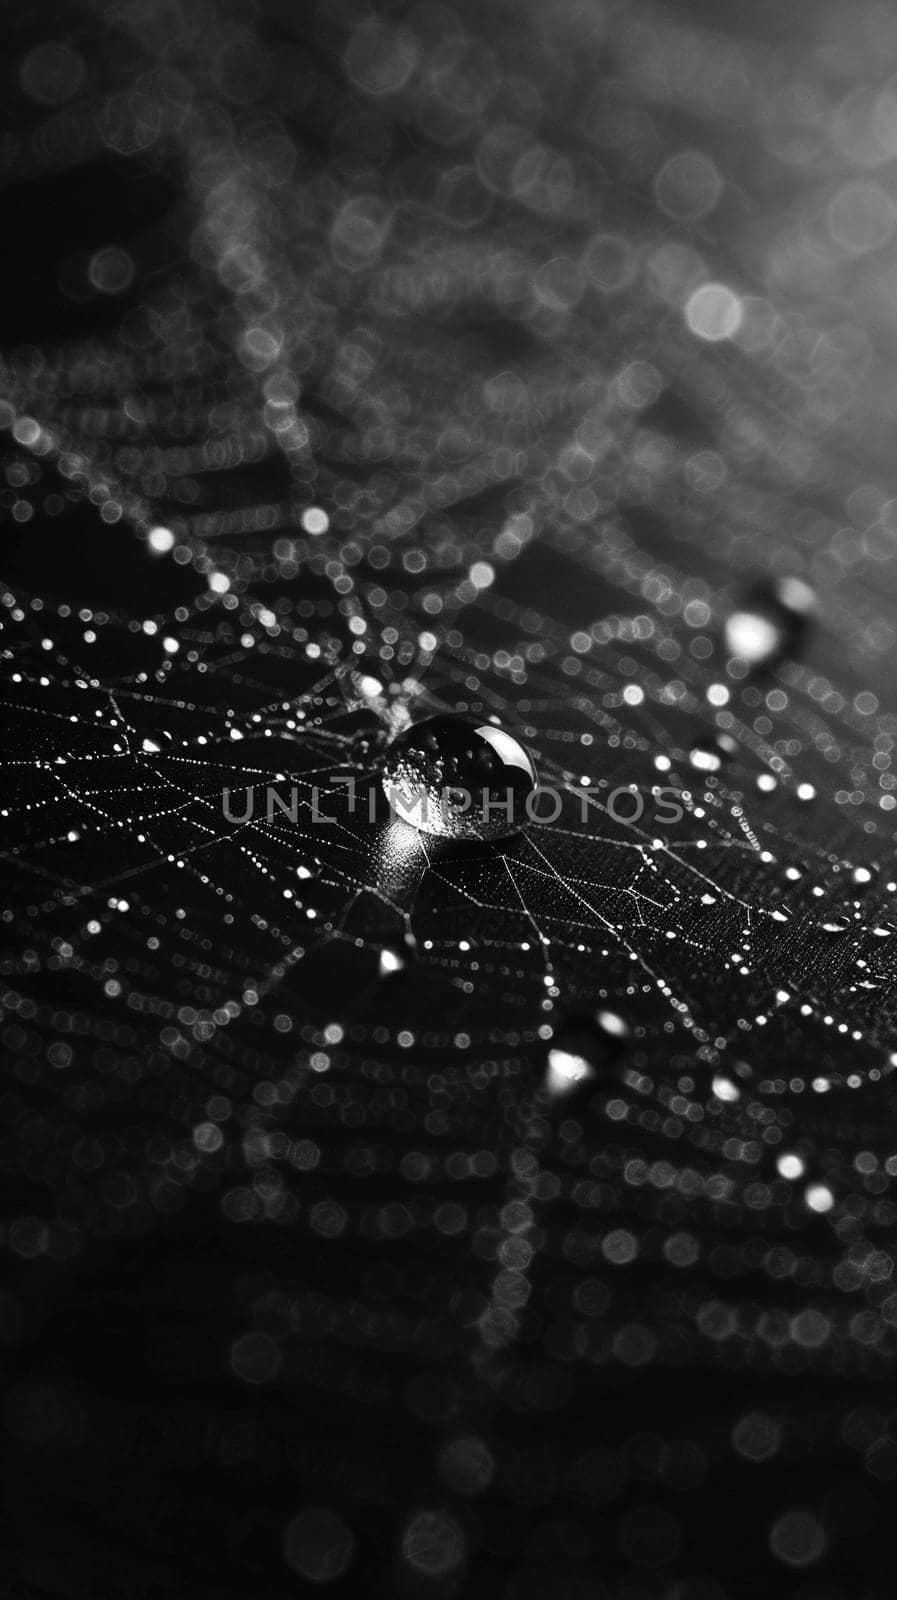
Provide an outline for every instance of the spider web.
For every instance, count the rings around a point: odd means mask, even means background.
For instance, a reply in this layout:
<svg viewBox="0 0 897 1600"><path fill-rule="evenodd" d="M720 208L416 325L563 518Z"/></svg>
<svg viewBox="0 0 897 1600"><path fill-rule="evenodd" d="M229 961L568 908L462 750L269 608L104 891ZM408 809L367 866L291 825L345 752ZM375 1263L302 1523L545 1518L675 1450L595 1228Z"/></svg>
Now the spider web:
<svg viewBox="0 0 897 1600"><path fill-rule="evenodd" d="M528 7L471 13L267 9L253 31L239 9L124 10L108 38L85 13L62 60L24 39L22 135L6 145L7 176L46 205L70 183L105 196L80 252L52 268L87 307L53 345L12 338L2 369L6 452L4 855L12 952L2 967L20 1198L7 1232L17 1258L93 1264L97 1241L153 1237L169 1218L211 1214L235 1236L277 1223L303 1238L302 1283L274 1269L232 1348L232 1369L248 1385L278 1377L389 1400L378 1354L466 1351L465 1405L516 1404L527 1381L553 1406L551 1370L697 1366L877 1375L893 1355L891 1086L895 1032L893 689L895 504L891 496L894 113L885 79L897 38L878 10L835 11L780 47L683 20L678 7ZM396 730L443 709L496 718L528 744L563 813L495 847L433 851L410 899L383 874L376 822L347 802L346 777L375 793L384 749ZM819 607L807 644L763 675L730 664L723 636L751 578L809 582ZM722 283L731 333L717 338L693 296ZM560 1084L550 1062L570 1032L585 1075ZM671 827L653 816L658 786L677 790L684 815ZM351 1279L374 1242L394 1252L393 1270ZM264 807L268 787L296 796L296 819ZM646 800L638 821L609 798L629 788Z"/></svg>

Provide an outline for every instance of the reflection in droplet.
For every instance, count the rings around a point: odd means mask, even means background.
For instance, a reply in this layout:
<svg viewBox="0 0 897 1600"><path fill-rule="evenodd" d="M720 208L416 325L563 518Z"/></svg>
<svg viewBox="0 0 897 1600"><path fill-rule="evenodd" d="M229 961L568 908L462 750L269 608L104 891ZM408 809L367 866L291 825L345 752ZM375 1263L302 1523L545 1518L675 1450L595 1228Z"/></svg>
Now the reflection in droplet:
<svg viewBox="0 0 897 1600"><path fill-rule="evenodd" d="M409 909L429 864L429 858L417 831L404 821L393 820L383 824L371 843L369 866L369 880L372 887L395 907L405 910Z"/></svg>
<svg viewBox="0 0 897 1600"><path fill-rule="evenodd" d="M402 732L388 749L383 776L383 788L396 815L421 833L458 839L496 840L518 830L527 820L526 804L536 790L536 771L529 753L515 737L494 724L446 714L428 719Z"/></svg>

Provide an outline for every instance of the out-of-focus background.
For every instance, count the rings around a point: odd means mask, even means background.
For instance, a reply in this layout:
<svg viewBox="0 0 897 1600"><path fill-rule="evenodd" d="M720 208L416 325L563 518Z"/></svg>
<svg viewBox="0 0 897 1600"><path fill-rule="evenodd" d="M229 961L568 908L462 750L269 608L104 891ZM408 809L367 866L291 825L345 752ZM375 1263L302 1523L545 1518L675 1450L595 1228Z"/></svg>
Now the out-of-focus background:
<svg viewBox="0 0 897 1600"><path fill-rule="evenodd" d="M0 570L4 625L2 1111L6 1485L3 1580L16 1600L354 1594L572 1600L736 1600L761 1594L877 1600L893 1592L895 1119L897 488L897 14L886 4L419 3L124 3L8 15L0 142L5 225L0 306ZM375 793L389 741L444 711L498 724L526 745L563 812L493 845L433 850L412 834L392 861L374 820L348 806L346 778ZM682 800L676 824L656 816L659 786ZM296 805L266 810L271 785Z"/></svg>

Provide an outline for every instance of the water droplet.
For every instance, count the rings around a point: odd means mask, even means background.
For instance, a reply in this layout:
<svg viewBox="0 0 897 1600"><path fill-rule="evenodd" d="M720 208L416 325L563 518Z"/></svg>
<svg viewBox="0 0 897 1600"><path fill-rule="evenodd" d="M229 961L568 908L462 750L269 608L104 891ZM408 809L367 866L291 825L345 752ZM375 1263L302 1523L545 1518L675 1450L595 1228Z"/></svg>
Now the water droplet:
<svg viewBox="0 0 897 1600"><path fill-rule="evenodd" d="M358 687L362 697L368 700L380 697L384 693L383 685L380 680L370 674L361 674L358 679Z"/></svg>
<svg viewBox="0 0 897 1600"><path fill-rule="evenodd" d="M713 773L719 771L722 765L722 755L709 744L693 745L689 753L689 760L692 767L699 771Z"/></svg>
<svg viewBox="0 0 897 1600"><path fill-rule="evenodd" d="M410 934L401 939L391 940L384 943L380 950L379 963L379 977L384 978L404 971L413 960L416 952L416 942Z"/></svg>
<svg viewBox="0 0 897 1600"><path fill-rule="evenodd" d="M320 536L328 531L330 522L327 512L322 508L312 505L304 510L300 519L302 527L306 533L315 536Z"/></svg>
<svg viewBox="0 0 897 1600"><path fill-rule="evenodd" d="M568 1088L593 1076L593 1069L585 1057L553 1046L548 1053L548 1088L555 1093L565 1092Z"/></svg>
<svg viewBox="0 0 897 1600"><path fill-rule="evenodd" d="M586 1013L572 1013L560 1020L554 1028L547 1054L547 1088L552 1095L568 1093L578 1084L591 1080L599 1069L605 1068L616 1058L629 1034L628 1024L616 1013L602 1009L596 1016Z"/></svg>
<svg viewBox="0 0 897 1600"><path fill-rule="evenodd" d="M597 1015L597 1021L599 1028L603 1034L613 1039L623 1040L629 1038L630 1030L628 1023L617 1013L607 1010L600 1010Z"/></svg>
<svg viewBox="0 0 897 1600"><path fill-rule="evenodd" d="M167 746L173 743L173 735L166 730L157 730L151 734L143 736L141 748L144 753L159 753Z"/></svg>
<svg viewBox="0 0 897 1600"><path fill-rule="evenodd" d="M785 656L794 653L804 638L808 622L815 608L815 595L808 584L794 577L782 577L754 589L726 620L724 628L725 646L730 656L738 657L753 667L766 667Z"/></svg>
<svg viewBox="0 0 897 1600"><path fill-rule="evenodd" d="M723 733L709 733L697 737L692 743L689 753L689 762L695 770L710 773L718 772L726 759L737 753L737 743L730 735Z"/></svg>
<svg viewBox="0 0 897 1600"><path fill-rule="evenodd" d="M493 723L452 715L440 715L416 724L397 737L387 751L383 777L383 788L397 816L423 833L458 839L496 840L518 830L527 820L526 806L537 787L535 767L529 753L515 737Z"/></svg>
<svg viewBox="0 0 897 1600"><path fill-rule="evenodd" d="M712 1080L712 1090L715 1096L720 1100L727 1103L733 1103L739 1100L741 1091L729 1078L721 1074L717 1074Z"/></svg>
<svg viewBox="0 0 897 1600"><path fill-rule="evenodd" d="M808 1207L817 1214L824 1214L831 1210L834 1203L834 1197L827 1185L820 1183L809 1185L805 1193L805 1200Z"/></svg>

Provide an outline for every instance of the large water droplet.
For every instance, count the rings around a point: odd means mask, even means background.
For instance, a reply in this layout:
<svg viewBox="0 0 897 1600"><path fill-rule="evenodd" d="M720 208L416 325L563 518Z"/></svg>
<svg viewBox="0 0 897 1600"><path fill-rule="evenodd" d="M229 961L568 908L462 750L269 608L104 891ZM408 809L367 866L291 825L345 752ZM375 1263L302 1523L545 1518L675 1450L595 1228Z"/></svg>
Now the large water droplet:
<svg viewBox="0 0 897 1600"><path fill-rule="evenodd" d="M383 788L397 816L423 833L457 839L496 840L516 831L527 821L526 804L537 785L535 767L527 750L514 736L492 723L453 715L439 715L417 724L398 736L387 751L383 775Z"/></svg>

